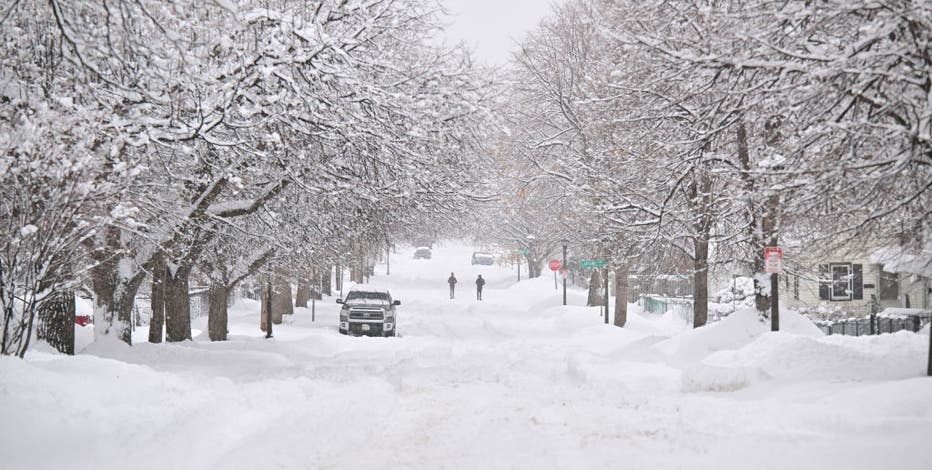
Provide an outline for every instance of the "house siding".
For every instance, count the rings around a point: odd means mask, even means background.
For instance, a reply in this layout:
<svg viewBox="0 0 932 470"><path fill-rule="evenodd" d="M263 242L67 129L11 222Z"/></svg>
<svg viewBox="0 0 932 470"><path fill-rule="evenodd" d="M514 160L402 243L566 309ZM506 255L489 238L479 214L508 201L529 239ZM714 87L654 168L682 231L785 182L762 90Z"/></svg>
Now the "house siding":
<svg viewBox="0 0 932 470"><path fill-rule="evenodd" d="M779 288L781 305L791 308L815 308L821 305L831 309L839 309L850 315L862 315L870 313L872 296L876 297L879 309L894 307L905 307L907 294L911 308L930 309L930 279L921 276L899 273L899 290L897 299L880 300L880 285L882 265L871 263L869 258L863 257L822 261L813 264L811 268L781 275ZM862 299L842 300L820 300L819 284L819 264L845 264L861 264L863 294ZM797 275L799 284L799 299L794 299L794 279ZM789 277L789 287L785 278Z"/></svg>

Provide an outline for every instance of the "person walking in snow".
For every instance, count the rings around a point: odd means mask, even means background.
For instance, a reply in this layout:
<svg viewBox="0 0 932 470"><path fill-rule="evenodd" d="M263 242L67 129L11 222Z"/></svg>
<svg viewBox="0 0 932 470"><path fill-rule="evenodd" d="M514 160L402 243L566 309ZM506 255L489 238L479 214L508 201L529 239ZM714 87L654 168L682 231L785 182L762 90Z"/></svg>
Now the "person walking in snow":
<svg viewBox="0 0 932 470"><path fill-rule="evenodd" d="M484 284L485 286L485 281L482 277L480 273L475 282L476 283L477 291L477 300L482 300L482 291Z"/></svg>
<svg viewBox="0 0 932 470"><path fill-rule="evenodd" d="M457 279L455 278L454 273L450 272L452 273L448 279L448 283L450 288L450 299L454 299L454 295L455 285L457 283Z"/></svg>

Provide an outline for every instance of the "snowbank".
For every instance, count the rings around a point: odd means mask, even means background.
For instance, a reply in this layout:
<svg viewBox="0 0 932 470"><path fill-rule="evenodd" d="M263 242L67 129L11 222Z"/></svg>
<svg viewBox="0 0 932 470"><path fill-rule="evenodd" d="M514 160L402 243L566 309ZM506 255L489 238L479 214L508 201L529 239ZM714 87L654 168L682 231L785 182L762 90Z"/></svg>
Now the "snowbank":
<svg viewBox="0 0 932 470"><path fill-rule="evenodd" d="M191 342L147 344L144 327L134 331L135 346L101 342L81 349L75 357L32 350L24 360L0 357L0 422L0 452L4 468L54 469L69 468L121 469L388 468L410 469L617 468L702 468L733 469L759 466L798 469L815 467L925 469L929 465L916 450L932 430L932 380L920 376L928 337L907 333L866 337L823 337L808 320L783 312L783 332L773 334L751 308L694 331L673 315L640 315L633 305L625 329L604 324L597 308L585 307L585 290L570 289L567 307L550 279L517 280L507 267L482 266L491 282L481 303L466 283L479 269L468 264L472 246L438 246L432 260L393 257L391 275L372 278L402 301L397 338L360 338L338 335L339 307L332 298L316 304L316 321L300 307L267 340L258 327L259 303L240 299L230 308L230 341L213 343L196 334ZM451 301L444 279L455 270L466 288ZM93 339L91 326L78 329L80 342ZM192 326L203 329L206 319L196 318Z"/></svg>
<svg viewBox="0 0 932 470"><path fill-rule="evenodd" d="M779 332L763 334L754 341L738 350L716 352L705 359L702 364L714 367L753 369L761 372L760 376L796 381L843 380L893 380L923 376L926 369L928 338L911 332L902 331L897 333L858 337L837 335L818 337L796 335Z"/></svg>
<svg viewBox="0 0 932 470"><path fill-rule="evenodd" d="M737 349L751 342L758 336L770 331L770 321L761 321L755 309L745 308L739 310L718 322L708 324L704 327L693 329L673 337L654 346L660 352L675 362L692 363L700 362L710 354L717 351ZM805 336L818 337L823 336L822 332L808 319L790 311L781 311L781 331Z"/></svg>

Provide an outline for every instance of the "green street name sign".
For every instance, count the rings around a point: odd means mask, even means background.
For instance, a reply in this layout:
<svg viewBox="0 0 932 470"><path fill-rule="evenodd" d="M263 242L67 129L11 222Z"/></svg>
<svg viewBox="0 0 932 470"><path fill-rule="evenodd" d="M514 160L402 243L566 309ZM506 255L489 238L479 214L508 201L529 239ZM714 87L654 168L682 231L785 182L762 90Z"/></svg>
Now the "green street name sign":
<svg viewBox="0 0 932 470"><path fill-rule="evenodd" d="M519 255L520 254L525 255L529 254L529 250L527 249L521 249L523 250L518 250Z"/></svg>
<svg viewBox="0 0 932 470"><path fill-rule="evenodd" d="M606 264L606 260L580 260L580 267L583 268L602 267Z"/></svg>

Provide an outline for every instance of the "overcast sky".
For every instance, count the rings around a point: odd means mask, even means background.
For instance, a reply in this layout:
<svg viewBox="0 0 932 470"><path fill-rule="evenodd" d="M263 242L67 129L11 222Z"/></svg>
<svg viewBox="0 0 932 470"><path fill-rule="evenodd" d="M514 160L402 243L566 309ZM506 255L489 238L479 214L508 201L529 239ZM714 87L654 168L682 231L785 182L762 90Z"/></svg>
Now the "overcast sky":
<svg viewBox="0 0 932 470"><path fill-rule="evenodd" d="M525 33L533 29L541 19L549 14L553 0L441 0L451 14L447 31L447 37L452 42L465 41L475 53L476 58L487 61L490 65L500 65L507 62L510 52Z"/></svg>

